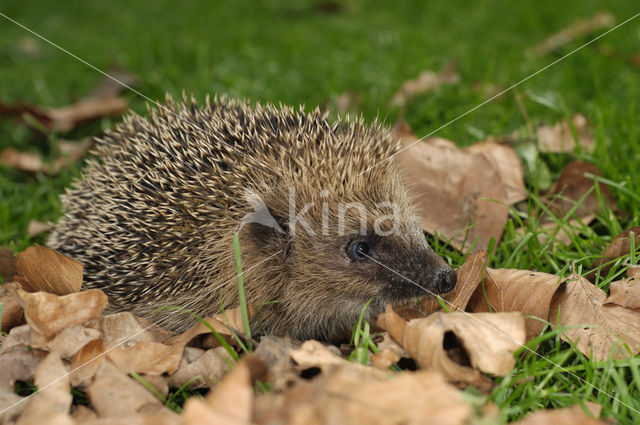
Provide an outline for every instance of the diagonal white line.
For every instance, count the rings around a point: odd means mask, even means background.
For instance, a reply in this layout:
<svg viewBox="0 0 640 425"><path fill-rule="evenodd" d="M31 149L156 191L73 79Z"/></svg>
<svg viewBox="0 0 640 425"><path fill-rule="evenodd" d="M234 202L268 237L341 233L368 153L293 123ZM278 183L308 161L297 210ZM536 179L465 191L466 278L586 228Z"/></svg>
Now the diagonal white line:
<svg viewBox="0 0 640 425"><path fill-rule="evenodd" d="M0 419L4 413L23 402L58 381L78 370L93 361L103 356L112 350L149 329L153 326L168 319L176 313L184 309L177 309L172 312L157 322L150 325L130 336L125 338L121 341L106 350L102 353L92 358L74 369L55 379L43 386L39 388L35 392L12 404L0 411ZM246 272L255 268L283 251L284 250L280 250L250 267L240 273L242 275ZM224 282L216 287L211 289L212 292L237 278L237 276L225 282ZM189 304L193 304L192 300Z"/></svg>
<svg viewBox="0 0 640 425"><path fill-rule="evenodd" d="M619 28L627 23L640 16L640 12L589 41L535 72L488 99L479 104L455 118L408 145L404 147L388 157L367 168L367 169L359 173L359 175L365 173L380 164L384 163L403 151L431 136L441 130L469 114L507 92L525 82L549 68L589 45L613 31Z"/></svg>
<svg viewBox="0 0 640 425"><path fill-rule="evenodd" d="M457 310L467 315L484 326L517 344L542 359L550 363L564 372L569 374L583 383L591 387L612 399L620 403L640 415L640 411L629 405L607 392L592 384L560 365L548 358L540 354L536 351L526 346L521 344L514 339L497 328L481 320L472 314L467 312L450 302L441 297L437 294L427 289L375 259L364 253L359 253L381 266L418 287L422 289L429 294L438 298L450 305Z"/></svg>
<svg viewBox="0 0 640 425"><path fill-rule="evenodd" d="M106 77L117 83L160 108L173 115L179 120L185 122L193 128L203 133L212 137L221 143L236 151L245 157L250 159L261 166L268 169L278 176L280 173L264 164L246 153L229 144L217 136L205 130L186 118L181 116L158 102L153 100L147 96L106 72L105 72L52 41L1 12L0 13L1 16L18 26L51 45L82 63Z"/></svg>

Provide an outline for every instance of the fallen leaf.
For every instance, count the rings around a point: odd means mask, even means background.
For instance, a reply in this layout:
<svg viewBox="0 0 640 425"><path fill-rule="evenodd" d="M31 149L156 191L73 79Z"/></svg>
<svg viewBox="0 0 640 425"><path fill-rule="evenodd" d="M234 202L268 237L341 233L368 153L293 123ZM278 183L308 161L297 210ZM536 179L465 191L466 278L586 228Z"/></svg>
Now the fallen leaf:
<svg viewBox="0 0 640 425"><path fill-rule="evenodd" d="M106 355L121 371L128 373L133 372L154 375L159 375L165 373L171 374L177 370L182 356L183 347L175 345L167 345L156 342L141 341L130 344L124 344L113 348L108 351Z"/></svg>
<svg viewBox="0 0 640 425"><path fill-rule="evenodd" d="M629 254L630 250L630 245L631 233L635 234L633 238L636 246L640 245L640 226L634 226L616 236L603 251L600 258L594 261L591 267L592 269L586 276L590 281L595 282L597 275L603 276L607 276L612 266L610 262L618 258Z"/></svg>
<svg viewBox="0 0 640 425"><path fill-rule="evenodd" d="M24 307L26 320L33 330L48 338L52 337L67 327L82 324L100 315L107 305L107 297L103 292L97 289L91 289L86 291L78 292L63 296L59 296L43 292L30 293L22 290L17 290Z"/></svg>
<svg viewBox="0 0 640 425"><path fill-rule="evenodd" d="M204 322L208 323L215 331L226 339L232 344L236 344L235 340L232 336L234 332L241 335L244 334L239 330L243 329L243 323L240 308L226 310L222 313L212 317L205 318ZM200 335L212 333L208 326L199 321L192 327L183 333L175 336L165 342L170 345L178 345L183 346L187 344L196 337ZM249 314L250 318L253 314L253 308L248 306Z"/></svg>
<svg viewBox="0 0 640 425"><path fill-rule="evenodd" d="M284 390L290 387L293 382L300 378L294 369L295 365L291 358L290 353L295 350L301 347L302 343L299 341L287 336L282 336L266 335L261 337L255 352L264 362L267 367L267 380L275 391Z"/></svg>
<svg viewBox="0 0 640 425"><path fill-rule="evenodd" d="M640 309L640 266L630 266L631 272L627 271L628 278L616 281L610 283L610 294L602 304L614 304L631 309Z"/></svg>
<svg viewBox="0 0 640 425"><path fill-rule="evenodd" d="M453 60L439 73L428 70L423 71L414 79L404 82L400 89L393 95L391 102L394 106L402 107L411 99L417 96L422 95L434 90L443 85L447 84L449 85L459 83L460 77L456 70L456 64Z"/></svg>
<svg viewBox="0 0 640 425"><path fill-rule="evenodd" d="M20 299L17 293L18 287L17 283L11 282L13 283L6 283L0 286L0 305L2 305L0 319L0 331L4 332L8 332L13 328L23 322L24 314Z"/></svg>
<svg viewBox="0 0 640 425"><path fill-rule="evenodd" d="M487 252L484 250L480 250L467 256L464 263L457 271L458 280L454 289L445 295L441 295L450 311L465 311L465 310L470 299L484 278L486 268ZM424 297L416 308L414 304L394 306L394 308L403 318L408 320L415 318L425 317L434 312L441 310L441 306L436 297Z"/></svg>
<svg viewBox="0 0 640 425"><path fill-rule="evenodd" d="M5 388L14 389L15 380L26 381L33 380L34 372L46 354L39 350L30 350L27 346L18 347L8 352L3 352L0 356L0 388Z"/></svg>
<svg viewBox="0 0 640 425"><path fill-rule="evenodd" d="M433 235L437 230L438 237L460 250L477 240L476 249L486 249L491 238L500 239L508 218L508 195L499 173L484 155L460 149L453 142L439 138L428 139L414 144L415 138L402 137L401 142L405 149L397 155L404 184L413 198L423 229Z"/></svg>
<svg viewBox="0 0 640 425"><path fill-rule="evenodd" d="M229 372L233 361L224 347L211 348L201 353L196 357L190 359L187 353L192 350L204 351L193 347L185 347L185 353L177 370L168 377L168 384L173 388L178 388L190 381L191 381L187 389L206 388L210 388L214 386Z"/></svg>
<svg viewBox="0 0 640 425"><path fill-rule="evenodd" d="M26 104L18 104L12 105L0 103L0 116L12 116L20 118L28 124L34 120L47 131L62 132L68 132L81 123L105 116L113 116L118 115L125 111L128 107L128 102L123 98L112 96L99 97L101 98L92 97L79 100L72 105L54 108L50 108Z"/></svg>
<svg viewBox="0 0 640 425"><path fill-rule="evenodd" d="M107 72L108 76L103 76L96 86L87 97L94 98L115 97L129 90L126 86L135 86L139 84L139 78L134 74L122 67L116 64L109 66Z"/></svg>
<svg viewBox="0 0 640 425"><path fill-rule="evenodd" d="M30 220L27 231L28 235L32 237L36 236L42 233L50 231L53 227L53 224L49 223L46 223L34 220Z"/></svg>
<svg viewBox="0 0 640 425"><path fill-rule="evenodd" d="M93 382L87 387L87 394L90 400L92 406L101 418L105 417L122 418L139 414L151 411L161 407L160 401L150 392L120 370L108 360L103 360L93 378Z"/></svg>
<svg viewBox="0 0 640 425"><path fill-rule="evenodd" d="M510 146L490 141L485 141L469 146L466 151L480 154L487 158L498 173L506 190L506 203L510 205L517 203L528 198L528 194L525 188L524 181L524 173L520 159L516 151Z"/></svg>
<svg viewBox="0 0 640 425"><path fill-rule="evenodd" d="M382 349L378 352L371 355L371 362L372 366L378 369L386 370L392 365L397 363L401 358L399 354L391 349L387 348L388 349Z"/></svg>
<svg viewBox="0 0 640 425"><path fill-rule="evenodd" d="M13 277L16 273L14 262L15 262L15 257L12 251L4 248L0 247L0 274L5 284L13 281Z"/></svg>
<svg viewBox="0 0 640 425"><path fill-rule="evenodd" d="M253 385L256 380L262 378L266 372L266 366L256 355L246 355L235 365L231 371L206 397L204 402L191 397L185 404L183 418L185 424L219 423L224 424L251 424L252 410L254 394Z"/></svg>
<svg viewBox="0 0 640 425"><path fill-rule="evenodd" d="M389 376L382 371L365 368L358 368L351 364L338 366L310 381L301 381L287 392L283 400L273 406L280 412L261 411L261 417L287 417L287 423L293 425L313 424L318 425L343 423L356 425L399 424L413 425L426 423L443 425L466 424L472 413L470 406L463 400L461 392L451 385L446 383L439 374L429 371L406 372Z"/></svg>
<svg viewBox="0 0 640 425"><path fill-rule="evenodd" d="M17 254L16 266L17 272L25 279L21 280L22 288L29 292L44 291L53 294L60 295L64 295L80 291L82 283L82 274L83 266L79 262L52 249L36 244Z"/></svg>
<svg viewBox="0 0 640 425"><path fill-rule="evenodd" d="M90 384L94 376L101 364L104 359L105 361L104 353L106 349L101 339L96 339L88 343L78 351L76 352L71 361L70 370L71 368L70 378L72 386L84 388Z"/></svg>
<svg viewBox="0 0 640 425"><path fill-rule="evenodd" d="M590 192L580 203L575 210L575 215L582 218L597 214L603 210L603 206L594 187L597 184L605 207L615 210L616 208L615 199L611 193L607 186L598 183L585 175L590 174L601 176L602 174L595 165L581 161L575 161L566 165L559 179L554 183L547 196L552 199L548 206L551 211L558 217L563 217L573 209L583 196Z"/></svg>
<svg viewBox="0 0 640 425"><path fill-rule="evenodd" d="M63 140L58 140L58 155L52 164L44 161L39 154L32 152L23 152L13 148L6 148L0 152L0 164L13 168L29 172L43 172L50 175L55 175L65 168L81 159L87 152L92 144L92 140L88 137L78 142ZM29 233L33 237L40 228L32 227Z"/></svg>
<svg viewBox="0 0 640 425"><path fill-rule="evenodd" d="M44 349L50 352L57 352L63 359L70 359L78 351L88 343L101 337L102 334L97 330L84 327L80 325L76 325L65 328L61 331L51 340L41 347L34 347Z"/></svg>
<svg viewBox="0 0 640 425"><path fill-rule="evenodd" d="M540 152L563 153L570 153L575 151L576 143L583 151L592 152L595 146L594 137L585 117L580 114L575 114L570 123L565 120L558 122L552 126L543 125L537 128L537 132L538 148ZM575 137L572 128L572 126L575 130Z"/></svg>
<svg viewBox="0 0 640 425"><path fill-rule="evenodd" d="M621 343L627 343L633 356L640 352L640 311L632 310L613 304L603 305L606 298L605 292L574 272L558 291L552 300L550 312L550 321L556 327L570 327L562 331L561 339L573 341L581 352L594 361L603 361L608 359L610 354L614 358L628 358L629 354Z"/></svg>
<svg viewBox="0 0 640 425"><path fill-rule="evenodd" d="M4 387L0 386L0 423L4 423L11 424L18 417L26 405L24 398L15 393L14 389L8 389Z"/></svg>
<svg viewBox="0 0 640 425"><path fill-rule="evenodd" d="M87 327L98 330L102 335L102 341L106 347L111 347L126 340L130 345L139 342L156 342L152 329L142 318L139 318L129 312L121 312L92 319L86 325ZM145 327L140 323L145 323Z"/></svg>
<svg viewBox="0 0 640 425"><path fill-rule="evenodd" d="M574 405L574 406L566 408L543 410L536 411L530 414L523 419L512 424L514 425L606 425L610 423L603 420L594 419L586 414L579 405ZM591 415L597 417L598 415Z"/></svg>
<svg viewBox="0 0 640 425"><path fill-rule="evenodd" d="M549 312L552 298L564 280L555 275L524 270L508 269L494 269L488 268L482 286L476 290L470 311L477 312L486 312L490 310L496 312L521 312L523 316L534 316L540 319L525 317L526 339L527 341L539 335L549 317Z"/></svg>
<svg viewBox="0 0 640 425"><path fill-rule="evenodd" d="M45 359L37 366L35 373L35 385L39 390L26 400L26 405L17 422L17 425L26 424L75 424L69 413L72 401L72 396L70 390L68 371L57 353L49 353Z"/></svg>
<svg viewBox="0 0 640 425"><path fill-rule="evenodd" d="M514 351L521 347L525 340L524 321L520 313L434 313L427 318L413 320L406 322L395 313L391 307L387 306L386 312L379 316L377 324L383 329L387 330L398 343L403 346L420 367L424 369L432 369L442 373L445 379L455 382L463 382L478 386L483 389L489 389L492 382L479 371L502 377L512 370L515 365ZM461 358L456 362L450 356L452 350L457 350Z"/></svg>
<svg viewBox="0 0 640 425"><path fill-rule="evenodd" d="M615 23L615 18L610 13L601 11L589 18L583 18L575 20L572 24L560 31L553 34L540 43L528 49L528 54L536 56L543 56L578 39L582 38L601 30L611 28Z"/></svg>

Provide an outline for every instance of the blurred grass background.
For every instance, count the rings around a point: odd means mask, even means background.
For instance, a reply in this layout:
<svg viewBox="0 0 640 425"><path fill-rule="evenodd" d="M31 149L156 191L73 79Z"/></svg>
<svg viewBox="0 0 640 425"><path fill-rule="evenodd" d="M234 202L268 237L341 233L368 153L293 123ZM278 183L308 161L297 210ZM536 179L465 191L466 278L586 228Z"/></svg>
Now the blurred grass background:
<svg viewBox="0 0 640 425"><path fill-rule="evenodd" d="M256 101L316 106L334 102L344 92L358 98L357 109L370 121L377 116L391 126L401 114L389 101L405 80L414 78L424 69L438 71L454 60L462 80L411 100L405 109L405 119L421 137L484 101L488 97L476 88L480 84L504 88L530 75L590 39L578 39L540 58L527 55L526 50L577 20L604 10L614 15L618 24L638 12L639 6L630 1L570 1L474 2L454 0L443 2L407 1L385 2L358 0L335 2L325 0L229 2L126 1L53 3L37 0L28 2L9 0L0 4L0 11L104 71L116 63L141 78L136 90L153 99L163 100L165 91L178 97L183 90L203 100L206 93L223 93ZM570 260L596 255L621 228L638 224L640 175L637 164L640 159L638 111L640 66L624 59L640 59L640 18L606 36L517 87L532 123L553 123L581 112L595 128L596 146L594 153L579 156L599 167L606 178L623 185L626 190L611 189L623 214L620 220L604 217L595 226L598 231L581 239L580 246L548 249L543 263L539 245L521 245L511 222L491 265L565 273ZM86 95L102 77L95 71L0 16L0 101L62 107ZM634 423L640 416L533 355L520 360L513 374L501 381L491 397L502 409L503 418L516 418L533 408L567 406L581 400L597 401L621 423ZM0 166L0 245L20 250L44 237L29 238L26 231L29 220L55 221L59 214L58 195L81 173L79 163L53 177L40 173L28 173ZM637 394L640 387L639 359L594 365L550 332L540 351L640 410ZM526 125L512 91L437 132L461 145L469 145L490 135L503 136ZM0 119L0 148L13 147L50 157L57 137L73 139L94 135L118 122L119 118L106 118L64 134L43 135L7 119ZM543 157L554 178L573 156L555 154ZM125 94L133 109L143 114L146 100L130 92ZM601 52L614 50L616 59Z"/></svg>
<svg viewBox="0 0 640 425"><path fill-rule="evenodd" d="M223 93L256 101L319 105L349 91L359 98L358 108L369 120L378 115L391 125L399 114L390 104L389 99L405 80L415 77L423 69L439 70L455 59L462 82L444 87L409 103L405 117L419 135L426 134L486 99L473 85L483 83L506 88L588 40L580 40L541 58L526 56L525 50L581 17L586 18L603 9L601 1L566 1L561 6L551 1L471 3L464 1L431 2L321 1L185 2L166 1L144 2L68 2L63 5L36 0L28 2L10 0L2 3L1 11L104 71L114 62L141 77L137 89L150 98L162 100L166 91L178 95L184 90L203 98L206 93ZM599 53L598 46L607 43L622 55L637 54L640 32L637 21L607 35L601 42L584 49L520 86L529 115L535 120L551 122L579 111L598 126L599 147L593 160L615 181L636 173L632 159L638 159L637 131L638 68ZM0 101L63 106L87 94L102 76L95 71L1 17L0 32ZM78 172L78 166L53 178L0 168L0 244L22 248L32 242L25 232L29 219L55 220L59 213L57 195ZM501 135L523 126L525 121L510 92L438 133L466 146L488 135ZM48 139L4 118L0 123L0 149L10 146L50 154ZM635 13L633 1L611 1L605 7L620 22ZM95 134L119 120L105 119L62 136L72 139ZM130 92L126 95L134 109L143 113L145 100ZM638 178L628 183L637 189Z"/></svg>

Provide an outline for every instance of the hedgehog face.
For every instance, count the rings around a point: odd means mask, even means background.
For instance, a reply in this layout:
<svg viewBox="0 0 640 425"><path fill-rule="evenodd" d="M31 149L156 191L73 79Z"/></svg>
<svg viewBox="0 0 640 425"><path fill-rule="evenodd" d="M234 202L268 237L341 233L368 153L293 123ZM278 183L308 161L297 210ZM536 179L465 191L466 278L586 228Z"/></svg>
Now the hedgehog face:
<svg viewBox="0 0 640 425"><path fill-rule="evenodd" d="M343 332L351 328L367 301L372 300L367 311L367 319L372 319L383 310L386 304L402 303L418 297L445 293L453 289L456 283L456 274L428 245L418 222L409 205L409 200L403 196L395 202L382 200L380 193L362 190L346 198L343 194L335 198L324 192L314 197L298 192L298 200L317 199L324 202L297 203L294 220L285 218L287 210L280 199L268 199L265 205L273 219L252 225L251 236L258 248L279 246L284 255L278 255L279 269L287 272L282 276L284 291L270 298L282 301L273 306L288 324L287 332L302 338L339 339ZM391 192L402 195L406 192L394 188ZM271 226L267 222L278 223L278 228Z"/></svg>

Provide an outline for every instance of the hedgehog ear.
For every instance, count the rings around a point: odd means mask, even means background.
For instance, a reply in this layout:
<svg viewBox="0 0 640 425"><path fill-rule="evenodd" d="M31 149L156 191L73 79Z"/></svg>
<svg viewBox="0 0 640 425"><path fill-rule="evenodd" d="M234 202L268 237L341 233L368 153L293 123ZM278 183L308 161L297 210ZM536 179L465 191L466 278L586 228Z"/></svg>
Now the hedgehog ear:
<svg viewBox="0 0 640 425"><path fill-rule="evenodd" d="M279 246L284 249L290 238L289 226L287 220L281 217L274 215L267 211L266 214L261 214L261 219L246 221L243 224L251 235L255 242L260 247L272 247Z"/></svg>

